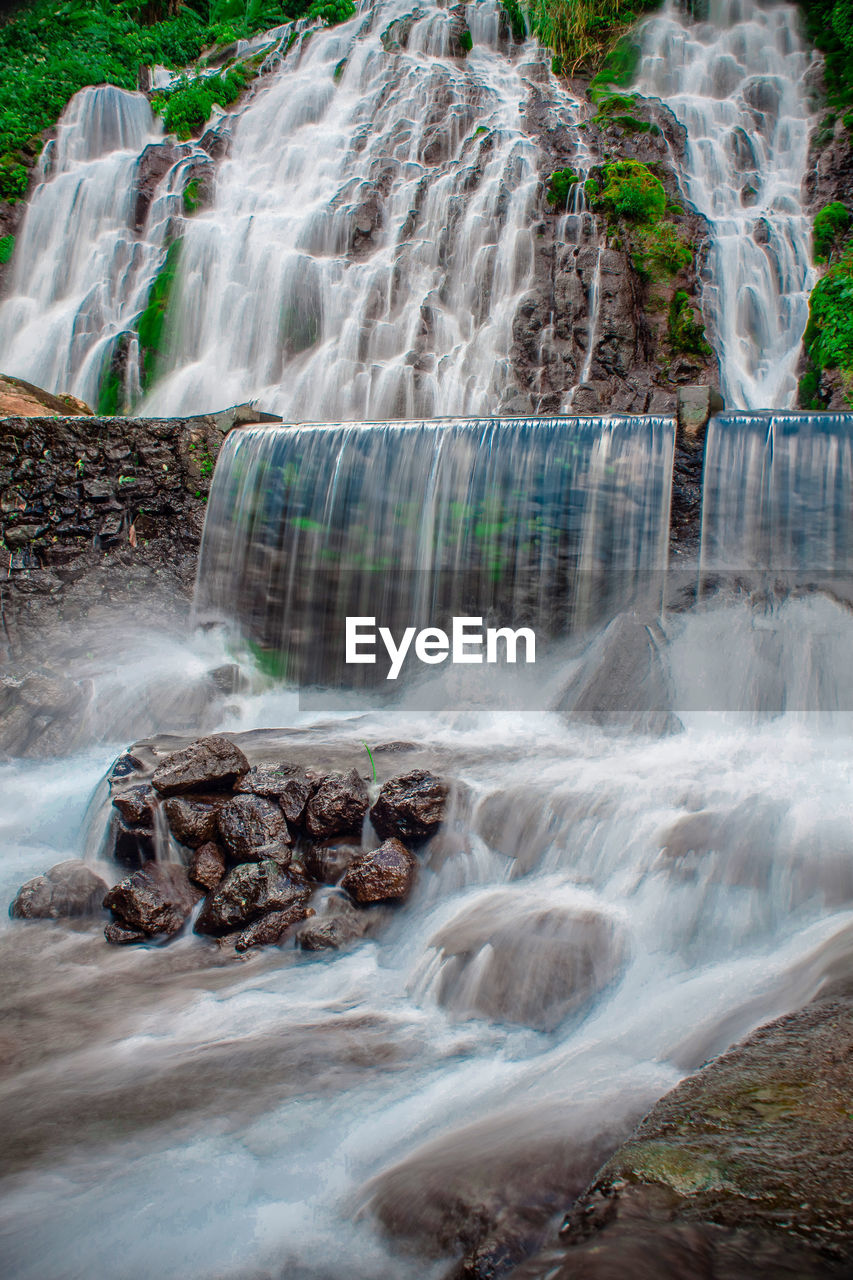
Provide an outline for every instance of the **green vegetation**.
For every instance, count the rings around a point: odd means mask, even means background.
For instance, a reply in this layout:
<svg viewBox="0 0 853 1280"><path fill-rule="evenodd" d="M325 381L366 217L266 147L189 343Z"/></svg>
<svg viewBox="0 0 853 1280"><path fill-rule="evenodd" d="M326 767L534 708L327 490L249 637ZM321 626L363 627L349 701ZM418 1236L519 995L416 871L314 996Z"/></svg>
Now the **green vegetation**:
<svg viewBox="0 0 853 1280"><path fill-rule="evenodd" d="M183 193L183 205L184 211L187 216L191 216L199 209L201 202L200 188L201 186L199 179L195 178L189 181L186 186Z"/></svg>
<svg viewBox="0 0 853 1280"><path fill-rule="evenodd" d="M616 51L629 28L643 15L659 6L660 0L527 0L526 5L531 30L543 44L551 48L559 60L561 69L572 75L580 68L598 69L606 58L617 59L610 73L610 83L628 83L636 65L636 55L630 71L626 71L631 55L626 52L617 55ZM612 79L615 74L625 76L623 80Z"/></svg>
<svg viewBox="0 0 853 1280"><path fill-rule="evenodd" d="M524 40L527 35L527 23L521 6L517 0L501 0L501 6L508 19L513 36L517 40Z"/></svg>
<svg viewBox="0 0 853 1280"><path fill-rule="evenodd" d="M329 24L353 15L352 0L311 1L307 0L117 0L28 0L0 25L0 198L14 203L26 195L30 167L42 148L41 132L54 125L71 96L88 85L109 83L128 90L135 89L139 67L159 63L176 70L197 62L205 52L306 14ZM179 99L173 109L175 130L185 130L198 120L203 101L197 92ZM220 96L232 93L234 82L234 68L217 77L225 87L215 90Z"/></svg>
<svg viewBox="0 0 853 1280"><path fill-rule="evenodd" d="M669 308L668 318L667 335L671 350L675 353L685 354L708 358L713 354L712 349L706 339L704 325L695 318L689 294L680 290L675 293Z"/></svg>
<svg viewBox="0 0 853 1280"><path fill-rule="evenodd" d="M824 76L829 106L837 111L846 109L853 105L853 0L801 0L801 7L804 13L806 34L824 54L825 64ZM845 124L853 129L853 112L849 117L845 116Z"/></svg>
<svg viewBox="0 0 853 1280"><path fill-rule="evenodd" d="M546 193L546 198L549 204L560 207L566 207L568 202L568 196L572 187L579 182L579 177L571 168L554 171L550 176Z"/></svg>
<svg viewBox="0 0 853 1280"><path fill-rule="evenodd" d="M839 248L851 225L851 214L843 203L837 201L823 207L815 216L813 230L814 259L816 263L827 263L831 258L834 250Z"/></svg>
<svg viewBox="0 0 853 1280"><path fill-rule="evenodd" d="M666 208L666 196L662 183L645 164L635 160L620 160L605 164L602 170L604 184L597 201L611 216L639 223L655 223L664 216Z"/></svg>
<svg viewBox="0 0 853 1280"><path fill-rule="evenodd" d="M226 108L235 102L244 89L250 73L243 65L237 64L223 74L193 77L182 76L176 87L166 95L158 94L152 100L152 108L162 116L166 132L175 134L183 142L202 129L209 118L214 105Z"/></svg>
<svg viewBox="0 0 853 1280"><path fill-rule="evenodd" d="M689 267L693 259L692 246L682 238L674 224L669 221L663 220L654 226L636 228L632 237L632 257L635 267L641 275L655 282L668 281L680 271Z"/></svg>
<svg viewBox="0 0 853 1280"><path fill-rule="evenodd" d="M14 251L15 239L15 235L7 235L0 238L0 266L5 265L10 261Z"/></svg>
<svg viewBox="0 0 853 1280"><path fill-rule="evenodd" d="M800 386L801 402L804 396L813 402L802 407L822 407L819 395L820 375L824 370L839 370L849 403L853 394L853 243L850 243L836 262L826 271L813 290L810 299L810 318L804 337L804 345L811 367Z"/></svg>
<svg viewBox="0 0 853 1280"><path fill-rule="evenodd" d="M139 319L137 326L141 360L141 379L143 390L147 391L154 381L163 352L163 339L166 322L166 315L177 271L182 241L178 239L170 245L163 264L153 284L146 307Z"/></svg>
<svg viewBox="0 0 853 1280"><path fill-rule="evenodd" d="M460 35L459 40L460 47L467 53L471 51L473 47L473 38L470 29L465 28Z"/></svg>

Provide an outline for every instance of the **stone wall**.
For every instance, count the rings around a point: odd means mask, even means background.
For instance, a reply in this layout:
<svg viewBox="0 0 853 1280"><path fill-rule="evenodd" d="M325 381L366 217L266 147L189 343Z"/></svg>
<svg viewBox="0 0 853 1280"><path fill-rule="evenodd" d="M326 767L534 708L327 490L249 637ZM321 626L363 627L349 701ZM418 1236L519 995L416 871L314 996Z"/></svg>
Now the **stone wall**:
<svg viewBox="0 0 853 1280"><path fill-rule="evenodd" d="M115 604L144 610L148 621L157 610L184 612L191 597L207 498L217 453L227 433L236 426L269 418L246 405L220 414L180 419L53 417L0 417L0 656L6 663L33 659L45 641L46 625L72 627L95 612Z"/></svg>

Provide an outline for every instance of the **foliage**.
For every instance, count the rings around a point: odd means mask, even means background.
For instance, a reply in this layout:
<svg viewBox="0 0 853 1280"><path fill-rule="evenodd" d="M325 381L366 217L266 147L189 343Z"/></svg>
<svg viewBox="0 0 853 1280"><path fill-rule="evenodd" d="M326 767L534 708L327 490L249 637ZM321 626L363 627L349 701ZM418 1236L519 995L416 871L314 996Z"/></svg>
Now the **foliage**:
<svg viewBox="0 0 853 1280"><path fill-rule="evenodd" d="M168 307L178 267L182 241L178 239L170 245L163 264L152 286L146 307L137 322L141 361L141 379L144 390L148 390L156 376L157 366L161 356Z"/></svg>
<svg viewBox="0 0 853 1280"><path fill-rule="evenodd" d="M704 325L695 318L689 294L679 289L674 295L669 307L667 335L670 347L674 353L690 354L706 358L712 356L712 350L706 339Z"/></svg>
<svg viewBox="0 0 853 1280"><path fill-rule="evenodd" d="M645 164L635 160L627 159L606 163L602 170L604 184L596 201L611 215L633 222L650 224L658 221L664 216L666 208L666 196L662 183Z"/></svg>
<svg viewBox="0 0 853 1280"><path fill-rule="evenodd" d="M824 54L825 64L824 76L829 104L840 109L850 106L853 101L853 0L800 0L805 19L806 34Z"/></svg>
<svg viewBox="0 0 853 1280"><path fill-rule="evenodd" d="M460 47L467 53L471 51L473 47L473 38L470 29L466 28L461 32L459 39Z"/></svg>
<svg viewBox="0 0 853 1280"><path fill-rule="evenodd" d="M627 36L620 39L617 43L604 57L597 73L591 82L590 89L594 92L608 86L627 87L634 79L641 55L640 45L634 40Z"/></svg>
<svg viewBox="0 0 853 1280"><path fill-rule="evenodd" d="M308 11L308 17L313 20L320 20L327 26L332 26L347 21L355 14L356 10L353 0L315 0Z"/></svg>
<svg viewBox="0 0 853 1280"><path fill-rule="evenodd" d="M571 168L554 171L550 176L546 193L546 198L549 204L563 207L567 205L569 192L574 185L578 183L579 177Z"/></svg>
<svg viewBox="0 0 853 1280"><path fill-rule="evenodd" d="M831 265L812 291L810 302L810 319L803 338L807 355L816 370L839 369L843 372L853 370L853 244L845 250L838 261Z"/></svg>
<svg viewBox="0 0 853 1280"><path fill-rule="evenodd" d="M15 235L7 235L0 238L0 265L6 265L11 259L14 250L15 240Z"/></svg>
<svg viewBox="0 0 853 1280"><path fill-rule="evenodd" d="M663 220L653 226L640 226L634 230L631 237L633 262L640 274L654 281L665 281L691 265L693 257L692 247L681 236L673 222Z"/></svg>
<svg viewBox="0 0 853 1280"><path fill-rule="evenodd" d="M851 223L851 214L843 203L837 201L823 207L815 217L813 227L814 260L818 263L825 263L830 259L833 250L839 247L840 242L849 230Z"/></svg>
<svg viewBox="0 0 853 1280"><path fill-rule="evenodd" d="M195 213L201 204L200 187L200 183L199 179L195 178L189 181L186 186L183 193L183 204L184 212L189 216Z"/></svg>
<svg viewBox="0 0 853 1280"><path fill-rule="evenodd" d="M152 101L153 109L162 115L165 131L176 134L180 141L185 141L203 128L209 118L214 105L226 108L235 102L244 88L249 75L245 67L238 63L223 74L193 77L182 76L177 85L168 95L157 95Z"/></svg>
<svg viewBox="0 0 853 1280"><path fill-rule="evenodd" d="M159 63L176 70L194 63L208 47L244 37L307 13L311 0L159 0L29 0L0 25L0 198L15 202L26 194L29 166L41 148L40 132L54 124L72 95L88 85L109 83L125 89L135 89L139 66ZM352 0L340 0L330 8L348 7Z"/></svg>
<svg viewBox="0 0 853 1280"><path fill-rule="evenodd" d="M517 40L524 40L527 35L527 24L522 7L517 0L501 0L501 6L508 19L513 36Z"/></svg>
<svg viewBox="0 0 853 1280"><path fill-rule="evenodd" d="M660 0L525 0L531 31L560 58L563 69L572 74L582 66L598 68L607 54L615 54L615 48L630 26L645 13L659 6Z"/></svg>

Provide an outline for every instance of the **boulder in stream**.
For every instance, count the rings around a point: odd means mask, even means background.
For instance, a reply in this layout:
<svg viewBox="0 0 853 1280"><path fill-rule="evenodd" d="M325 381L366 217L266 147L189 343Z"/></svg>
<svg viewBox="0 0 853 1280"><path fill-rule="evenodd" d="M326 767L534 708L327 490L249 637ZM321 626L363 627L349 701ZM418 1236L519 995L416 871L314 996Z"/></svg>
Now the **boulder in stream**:
<svg viewBox="0 0 853 1280"><path fill-rule="evenodd" d="M277 801L288 823L295 825L301 824L306 806L316 786L298 765L284 762L280 764L264 764L253 767L238 783L235 789L238 793L247 792Z"/></svg>
<svg viewBox="0 0 853 1280"><path fill-rule="evenodd" d="M150 829L154 822L154 811L158 801L158 795L149 784L136 784L114 795L111 801L127 826Z"/></svg>
<svg viewBox="0 0 853 1280"><path fill-rule="evenodd" d="M139 868L146 862L156 857L155 837L153 829L149 826L130 826L115 816L109 835L110 851L114 859L124 867Z"/></svg>
<svg viewBox="0 0 853 1280"><path fill-rule="evenodd" d="M345 836L338 836L312 844L302 855L306 872L312 880L325 884L337 884L354 859L364 851L361 845L352 839Z"/></svg>
<svg viewBox="0 0 853 1280"><path fill-rule="evenodd" d="M316 838L321 838L344 833L360 832L369 804L368 792L363 780L356 770L352 769L346 775L331 773L323 778L307 805L305 812L304 827L308 834Z"/></svg>
<svg viewBox="0 0 853 1280"><path fill-rule="evenodd" d="M209 841L202 845L194 852L188 867L189 880L207 890L212 890L220 883L226 872L226 859L224 853L215 841Z"/></svg>
<svg viewBox="0 0 853 1280"><path fill-rule="evenodd" d="M251 862L241 864L232 869L207 898L195 926L196 932L211 935L223 935L243 928L253 921L270 912L287 910L297 904L304 904L310 898L310 890L301 878L272 859L266 859L257 863Z"/></svg>
<svg viewBox="0 0 853 1280"><path fill-rule="evenodd" d="M414 882L417 863L413 855L397 838L387 840L376 849L359 855L353 859L341 881L341 885L358 903L363 904L406 899Z"/></svg>
<svg viewBox="0 0 853 1280"><path fill-rule="evenodd" d="M105 881L95 874L82 860L72 859L56 865L43 875L39 875L22 886L10 907L10 915L17 919L56 919L91 915L98 912L108 887Z"/></svg>
<svg viewBox="0 0 853 1280"><path fill-rule="evenodd" d="M381 838L396 837L410 843L420 843L433 834L444 819L448 792L447 784L434 774L424 770L415 770L385 782L370 812L371 823Z"/></svg>
<svg viewBox="0 0 853 1280"><path fill-rule="evenodd" d="M374 912L363 912L354 907L351 902L339 893L328 900L323 909L297 930L297 940L302 949L309 951L340 950L364 937L370 931L375 919Z"/></svg>
<svg viewBox="0 0 853 1280"><path fill-rule="evenodd" d="M109 891L103 901L103 905L112 911L121 930L136 932L146 937L161 935L171 936L180 930L201 894L190 882L184 866L172 863L146 862L143 867L121 881ZM119 931L108 925L105 935L108 941L126 941L135 940L118 936Z"/></svg>
<svg viewBox="0 0 853 1280"><path fill-rule="evenodd" d="M197 740L187 747L168 756L159 764L152 777L152 784L161 795L168 796L190 792L231 787L239 779L249 772L249 763L242 751L227 738L220 734Z"/></svg>
<svg viewBox="0 0 853 1280"><path fill-rule="evenodd" d="M243 952L255 946L279 944L291 926L313 915L313 910L302 901L296 901L289 907L279 911L270 912L256 920L240 933L235 942L235 949L239 952Z"/></svg>
<svg viewBox="0 0 853 1280"><path fill-rule="evenodd" d="M217 820L219 833L229 854L238 862L259 861L270 858L284 866L290 864L292 839L282 810L275 801L250 793L234 795L219 811Z"/></svg>
<svg viewBox="0 0 853 1280"><path fill-rule="evenodd" d="M217 815L223 803L223 796L173 796L165 800L163 807L165 815L172 833L178 842L191 848L198 848L214 839L217 831Z"/></svg>

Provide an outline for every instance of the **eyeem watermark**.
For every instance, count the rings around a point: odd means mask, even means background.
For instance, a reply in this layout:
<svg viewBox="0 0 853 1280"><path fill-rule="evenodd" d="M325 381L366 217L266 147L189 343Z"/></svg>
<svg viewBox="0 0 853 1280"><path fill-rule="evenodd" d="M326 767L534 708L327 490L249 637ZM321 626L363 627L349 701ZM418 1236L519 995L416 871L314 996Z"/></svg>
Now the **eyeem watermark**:
<svg viewBox="0 0 853 1280"><path fill-rule="evenodd" d="M450 635L440 628L428 627L419 631L413 626L406 628L398 642L388 627L376 627L376 617L348 616L346 620L346 637L345 660L346 664L376 664L377 636L386 651L390 664L386 679L396 680L411 649L417 661L429 665L436 665L448 660L455 664L497 663L502 660L512 664L517 663L520 645L524 648L524 663L535 664L536 636L531 628L488 628L484 631L482 617L453 617Z"/></svg>

